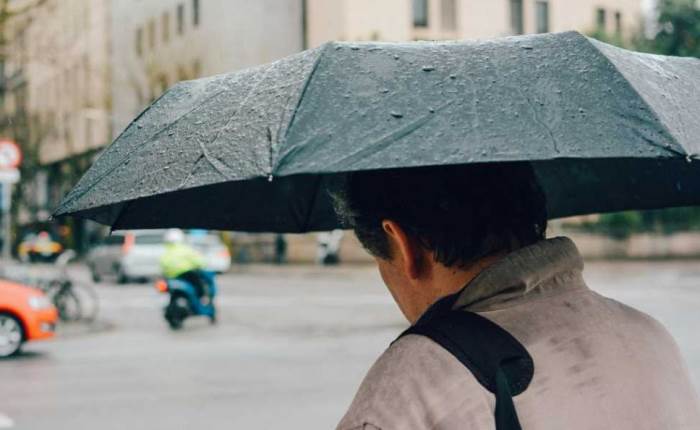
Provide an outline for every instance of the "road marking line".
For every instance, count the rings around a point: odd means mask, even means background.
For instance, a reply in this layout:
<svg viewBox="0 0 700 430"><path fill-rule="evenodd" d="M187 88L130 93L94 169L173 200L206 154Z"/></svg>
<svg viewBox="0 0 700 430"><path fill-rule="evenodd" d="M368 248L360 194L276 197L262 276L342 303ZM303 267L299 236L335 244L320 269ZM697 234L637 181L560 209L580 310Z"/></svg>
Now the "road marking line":
<svg viewBox="0 0 700 430"><path fill-rule="evenodd" d="M0 413L0 428L10 428L14 427L14 421L8 416L2 413Z"/></svg>

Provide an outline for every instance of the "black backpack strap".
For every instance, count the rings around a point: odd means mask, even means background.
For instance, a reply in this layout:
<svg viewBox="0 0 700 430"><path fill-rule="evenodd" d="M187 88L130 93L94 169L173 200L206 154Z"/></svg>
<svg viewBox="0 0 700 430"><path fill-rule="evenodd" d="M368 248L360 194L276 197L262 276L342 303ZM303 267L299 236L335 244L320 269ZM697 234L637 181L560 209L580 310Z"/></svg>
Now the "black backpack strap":
<svg viewBox="0 0 700 430"><path fill-rule="evenodd" d="M433 340L455 356L475 377L482 386L495 395L496 399L495 417L497 430L517 430L521 429L512 398L523 392L529 385L534 374L534 362L524 346L505 330L491 321L475 313L459 310L450 310L424 318L401 334L397 340L406 335L411 334L423 335Z"/></svg>

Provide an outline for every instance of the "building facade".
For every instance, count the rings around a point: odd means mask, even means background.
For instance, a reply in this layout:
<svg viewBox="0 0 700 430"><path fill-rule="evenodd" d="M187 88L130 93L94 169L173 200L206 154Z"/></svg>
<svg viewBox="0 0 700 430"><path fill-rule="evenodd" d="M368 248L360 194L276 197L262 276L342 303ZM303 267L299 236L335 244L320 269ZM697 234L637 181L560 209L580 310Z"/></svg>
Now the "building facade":
<svg viewBox="0 0 700 430"><path fill-rule="evenodd" d="M51 210L77 181L103 148L109 144L140 111L177 81L232 71L268 62L301 50L303 46L302 1L296 0L0 0L0 28L2 51L0 59L0 135L17 140L25 154L22 182L14 194L14 216L20 238L24 230L52 229L69 246L84 249L96 226L70 219L62 227L48 222Z"/></svg>
<svg viewBox="0 0 700 430"><path fill-rule="evenodd" d="M113 119L112 128L115 138L141 110L176 82L233 71L269 62L302 50L302 2L297 0L112 0L112 27L118 29L112 38L112 81Z"/></svg>
<svg viewBox="0 0 700 430"><path fill-rule="evenodd" d="M380 1L364 0L308 0L308 45L314 47L331 40L367 41L371 40L394 41L462 39L476 39L521 34L577 30L584 33L604 32L610 35L617 35L623 39L632 37L641 27L643 20L642 0L384 0Z"/></svg>
<svg viewBox="0 0 700 430"><path fill-rule="evenodd" d="M97 151L109 142L111 109L109 47L108 0L13 0L9 2L2 28L3 36L3 114L14 118L21 125L11 132L3 131L17 141L24 153L21 185L15 189L13 210L15 224L19 225L19 232L48 228L50 211L90 163ZM83 223L77 222L78 241ZM60 232L66 234L72 229L66 225Z"/></svg>

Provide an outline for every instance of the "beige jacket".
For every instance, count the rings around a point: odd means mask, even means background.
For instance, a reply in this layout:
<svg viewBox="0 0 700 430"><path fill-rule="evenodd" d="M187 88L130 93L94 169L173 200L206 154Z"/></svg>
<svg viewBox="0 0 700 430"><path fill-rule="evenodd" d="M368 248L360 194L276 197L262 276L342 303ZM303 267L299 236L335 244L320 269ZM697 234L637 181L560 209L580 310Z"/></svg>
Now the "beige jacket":
<svg viewBox="0 0 700 430"><path fill-rule="evenodd" d="M511 254L483 272L464 289L456 305L474 311L504 327L526 347L535 361L535 375L528 389L514 399L523 430L598 430L662 430L700 429L700 404L676 344L666 330L651 317L615 301L598 295L586 286L582 277L582 260L573 242L566 238L555 238L523 249ZM364 380L349 410L338 426L339 430L362 429L403 430L423 429L468 430L494 429L494 396L480 385L468 370L449 353L424 336L409 335L394 343L376 362Z"/></svg>

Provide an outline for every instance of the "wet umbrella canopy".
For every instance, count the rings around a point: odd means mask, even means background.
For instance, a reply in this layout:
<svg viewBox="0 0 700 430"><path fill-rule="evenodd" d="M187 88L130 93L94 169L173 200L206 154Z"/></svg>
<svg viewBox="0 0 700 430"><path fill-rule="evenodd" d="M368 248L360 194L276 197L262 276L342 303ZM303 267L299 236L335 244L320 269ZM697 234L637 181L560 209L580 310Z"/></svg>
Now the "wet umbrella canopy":
<svg viewBox="0 0 700 430"><path fill-rule="evenodd" d="M451 164L531 161L546 192L551 217L627 209L700 204L700 98L700 60L632 53L571 32L474 42L418 43L332 43L264 66L175 85L143 113L108 147L59 207L55 215L77 215L119 228L191 227L252 231L301 232L338 227L326 190L350 171Z"/></svg>

